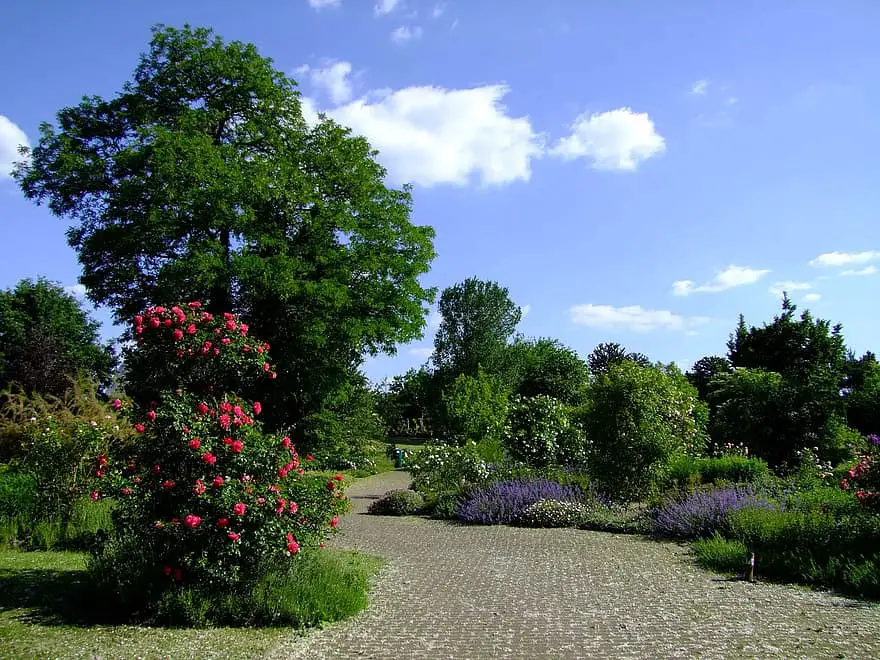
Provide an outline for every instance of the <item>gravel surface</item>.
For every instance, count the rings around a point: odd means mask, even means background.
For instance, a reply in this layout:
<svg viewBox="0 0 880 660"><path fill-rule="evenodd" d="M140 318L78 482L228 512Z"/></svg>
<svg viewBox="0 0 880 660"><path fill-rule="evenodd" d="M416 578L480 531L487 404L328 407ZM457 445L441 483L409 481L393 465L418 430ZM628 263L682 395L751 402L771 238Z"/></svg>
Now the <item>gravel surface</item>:
<svg viewBox="0 0 880 660"><path fill-rule="evenodd" d="M365 515L368 504L392 488L407 488L410 478L406 472L390 472L359 481L347 491L356 508L342 520L335 545L384 556L389 562L376 579L367 611L351 619L302 636L285 639L271 657L288 658L670 658L880 658L880 607L798 587L727 580L692 566L685 547L672 543L657 543L631 536L572 530L466 526L411 517L401 518Z"/></svg>

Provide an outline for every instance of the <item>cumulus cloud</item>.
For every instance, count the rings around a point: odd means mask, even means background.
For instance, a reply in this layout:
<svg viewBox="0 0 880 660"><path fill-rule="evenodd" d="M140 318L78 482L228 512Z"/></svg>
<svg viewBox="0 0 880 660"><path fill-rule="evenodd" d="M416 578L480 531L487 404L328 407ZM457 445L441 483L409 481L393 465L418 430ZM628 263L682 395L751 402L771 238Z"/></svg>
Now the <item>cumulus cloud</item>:
<svg viewBox="0 0 880 660"><path fill-rule="evenodd" d="M353 93L352 85L349 77L352 71L352 65L346 61L334 61L330 60L322 67L311 67L307 65L298 68L296 72L303 75L308 75L311 83L315 88L326 94L334 104L342 104L351 100Z"/></svg>
<svg viewBox="0 0 880 660"><path fill-rule="evenodd" d="M769 292L776 297L782 296L784 292L789 292L810 290L812 288L812 284L805 282L789 281L775 282L769 289Z"/></svg>
<svg viewBox="0 0 880 660"><path fill-rule="evenodd" d="M64 286L64 291L69 295L79 298L83 298L86 293L86 287L81 284L74 285Z"/></svg>
<svg viewBox="0 0 880 660"><path fill-rule="evenodd" d="M431 12L431 18L436 19L443 15L445 11L446 7L445 3L437 3L433 8Z"/></svg>
<svg viewBox="0 0 880 660"><path fill-rule="evenodd" d="M802 302L813 302L817 301L821 299L821 295L815 292L811 292L802 297Z"/></svg>
<svg viewBox="0 0 880 660"><path fill-rule="evenodd" d="M618 307L607 305L586 304L574 306L569 310L572 322L579 325L597 328L615 330L623 329L638 332L647 332L659 329L674 330L685 330L695 325L702 325L710 320L705 317L686 317L667 310L658 310L646 309L638 305Z"/></svg>
<svg viewBox="0 0 880 660"><path fill-rule="evenodd" d="M571 134L558 140L549 153L566 161L581 158L590 161L593 168L599 170L634 171L644 161L665 151L665 139L657 133L654 123L647 113L636 113L626 106L610 111L578 116L570 127Z"/></svg>
<svg viewBox="0 0 880 660"><path fill-rule="evenodd" d="M689 94L702 96L706 94L708 90L709 85L709 81L705 79L694 81Z"/></svg>
<svg viewBox="0 0 880 660"><path fill-rule="evenodd" d="M467 185L475 179L483 186L501 185L530 178L532 160L543 152L543 139L534 130L528 117L512 117L501 101L510 90L504 85L486 85L467 89L449 89L431 86L416 86L395 90L381 90L323 111L330 117L368 139L371 145L379 151L379 159L397 183L409 182L428 187L442 184ZM317 117L317 108L313 100L303 98L303 114L313 122Z"/></svg>
<svg viewBox="0 0 880 660"><path fill-rule="evenodd" d="M24 131L4 115L0 115L0 181L11 176L14 162L21 160L21 156L19 153L19 146L25 146L29 148L30 144Z"/></svg>
<svg viewBox="0 0 880 660"><path fill-rule="evenodd" d="M529 313L532 307L528 304L520 306L521 316L521 320L525 318Z"/></svg>
<svg viewBox="0 0 880 660"><path fill-rule="evenodd" d="M693 280L681 280L673 282L673 294L679 296L685 296L695 293L702 293L719 292L740 286L752 284L756 282L771 271L766 269L758 269L731 265L719 272L714 278L703 284L697 285Z"/></svg>
<svg viewBox="0 0 880 660"><path fill-rule="evenodd" d="M385 15L392 12L401 4L400 0L380 0L374 7L374 11L377 16Z"/></svg>
<svg viewBox="0 0 880 660"><path fill-rule="evenodd" d="M341 0L308 0L309 4L313 9L320 10L324 8L337 7L341 6Z"/></svg>
<svg viewBox="0 0 880 660"><path fill-rule="evenodd" d="M408 350L409 355L423 359L428 359L433 355L434 351L434 347L413 347Z"/></svg>
<svg viewBox="0 0 880 660"><path fill-rule="evenodd" d="M399 26L391 32L390 37L393 42L401 44L420 38L422 35L422 28L419 26Z"/></svg>
<svg viewBox="0 0 880 660"><path fill-rule="evenodd" d="M880 260L880 251L870 250L869 251L853 252L846 252L834 251L821 254L809 262L809 265L816 267L834 267L857 266Z"/></svg>

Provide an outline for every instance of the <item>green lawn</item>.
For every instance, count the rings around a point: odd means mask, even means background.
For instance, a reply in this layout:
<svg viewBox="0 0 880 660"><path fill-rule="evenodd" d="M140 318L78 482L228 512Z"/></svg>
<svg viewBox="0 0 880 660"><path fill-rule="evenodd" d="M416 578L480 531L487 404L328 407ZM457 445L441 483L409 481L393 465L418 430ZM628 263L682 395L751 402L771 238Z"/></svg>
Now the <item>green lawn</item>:
<svg viewBox="0 0 880 660"><path fill-rule="evenodd" d="M173 658L256 657L299 633L291 628L181 629L120 625L90 614L87 586L84 581L84 554L73 553L0 550L0 658L85 658L102 657ZM340 552L340 560L372 575L382 562L373 557Z"/></svg>

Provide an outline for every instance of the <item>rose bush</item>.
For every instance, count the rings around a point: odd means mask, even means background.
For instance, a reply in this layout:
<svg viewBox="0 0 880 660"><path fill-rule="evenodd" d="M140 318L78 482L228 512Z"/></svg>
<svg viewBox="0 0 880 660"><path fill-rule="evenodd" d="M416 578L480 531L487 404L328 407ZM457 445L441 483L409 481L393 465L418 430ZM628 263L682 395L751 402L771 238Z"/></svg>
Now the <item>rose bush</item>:
<svg viewBox="0 0 880 660"><path fill-rule="evenodd" d="M849 470L846 476L841 480L840 485L841 489L854 491L857 498L862 505L873 510L880 510L880 471L874 461L872 454L864 454L854 467ZM880 446L880 435L871 435L867 438L873 446Z"/></svg>
<svg viewBox="0 0 880 660"><path fill-rule="evenodd" d="M100 482L91 494L94 500L113 494L120 499L114 513L114 532L94 554L91 564L94 576L132 611L150 614L174 589L195 587L221 593L251 588L277 560L289 560L307 548L321 546L347 505L342 475L329 479L310 476L291 439L263 433L257 420L262 410L261 403L244 400L234 392L247 388L256 378L274 378L266 344L249 338L247 326L230 313L218 317L202 311L198 302L179 307L153 307L135 318L134 329L137 345L127 357L128 374L141 376L133 384L133 424L139 434L132 459L117 465L99 456Z"/></svg>

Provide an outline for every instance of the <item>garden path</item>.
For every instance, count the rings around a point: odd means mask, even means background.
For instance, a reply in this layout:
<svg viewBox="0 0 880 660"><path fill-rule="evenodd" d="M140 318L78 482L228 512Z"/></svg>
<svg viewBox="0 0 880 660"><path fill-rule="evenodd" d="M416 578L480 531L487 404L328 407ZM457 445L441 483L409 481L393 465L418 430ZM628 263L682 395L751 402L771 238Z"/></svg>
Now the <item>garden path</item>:
<svg viewBox="0 0 880 660"><path fill-rule="evenodd" d="M375 582L367 610L354 618L299 637L292 636L275 650L274 658L455 658L692 658L799 657L880 658L880 608L829 594L788 586L727 580L692 566L685 547L623 535L563 529L529 529L500 526L466 526L412 517L401 518L365 515L369 503L390 489L408 487L410 475L399 470L358 481L348 489L355 509L339 523L342 533L334 539L334 545L383 556L389 561Z"/></svg>

